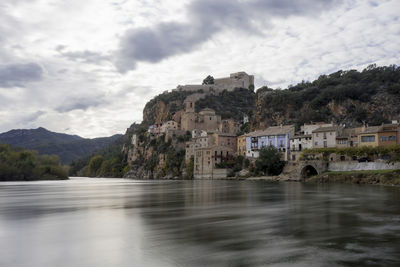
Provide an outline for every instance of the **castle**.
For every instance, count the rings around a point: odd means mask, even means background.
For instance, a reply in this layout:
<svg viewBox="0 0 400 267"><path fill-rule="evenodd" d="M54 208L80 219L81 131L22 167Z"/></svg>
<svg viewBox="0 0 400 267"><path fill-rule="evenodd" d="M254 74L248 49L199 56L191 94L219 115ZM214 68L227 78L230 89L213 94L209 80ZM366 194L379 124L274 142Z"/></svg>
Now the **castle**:
<svg viewBox="0 0 400 267"><path fill-rule="evenodd" d="M232 91L236 88L244 88L248 89L254 86L254 75L249 75L245 72L238 72L236 73L232 73L229 77L219 78L214 79L214 84L198 85L178 85L176 89L172 89L172 91L194 91L203 90L203 92L220 92L224 90Z"/></svg>

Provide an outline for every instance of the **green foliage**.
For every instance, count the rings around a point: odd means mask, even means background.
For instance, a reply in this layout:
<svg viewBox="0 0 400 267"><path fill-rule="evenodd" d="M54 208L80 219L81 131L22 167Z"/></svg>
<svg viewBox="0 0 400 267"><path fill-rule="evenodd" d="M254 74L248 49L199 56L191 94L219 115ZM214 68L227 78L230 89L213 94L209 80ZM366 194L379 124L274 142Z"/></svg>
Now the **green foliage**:
<svg viewBox="0 0 400 267"><path fill-rule="evenodd" d="M227 119L232 118L238 121L242 119L244 114L250 114L255 104L255 93L247 89L241 88L237 88L233 91L229 91L225 90L218 95L208 95L204 98L201 99L196 102L196 111L198 112L202 109L206 108L210 108L215 110L217 114L221 115L222 119Z"/></svg>
<svg viewBox="0 0 400 267"><path fill-rule="evenodd" d="M204 79L202 84L205 85L209 85L214 84L214 77L209 75Z"/></svg>
<svg viewBox="0 0 400 267"><path fill-rule="evenodd" d="M194 175L194 158L192 155L186 167L186 177L184 178L189 179L193 179Z"/></svg>
<svg viewBox="0 0 400 267"><path fill-rule="evenodd" d="M256 160L255 165L255 172L270 175L279 175L282 171L285 164L285 162L281 161L280 158L280 153L276 148L272 146L267 146L269 147L262 148L259 152L259 158Z"/></svg>
<svg viewBox="0 0 400 267"><path fill-rule="evenodd" d="M331 154L344 155L351 157L355 156L359 157L370 156L375 156L379 157L380 156L391 155L392 157L391 162L400 161L400 145L393 145L389 146L381 146L375 147L367 146L355 147L333 148L322 148L304 149L300 157L300 160L319 159L322 155L322 159L327 160Z"/></svg>
<svg viewBox="0 0 400 267"><path fill-rule="evenodd" d="M247 122L241 125L238 133L236 134L239 136L243 135L250 132L250 126L249 122Z"/></svg>
<svg viewBox="0 0 400 267"><path fill-rule="evenodd" d="M45 155L42 156L38 155L36 151L17 150L13 149L8 145L0 144L0 181L19 181L23 180L27 181L36 180L53 180L68 179L66 168L62 166L58 157Z"/></svg>
<svg viewBox="0 0 400 267"><path fill-rule="evenodd" d="M99 173L100 167L101 167L104 160L104 157L100 155L98 155L93 157L92 157L89 163L88 167L89 173L91 176L95 176Z"/></svg>

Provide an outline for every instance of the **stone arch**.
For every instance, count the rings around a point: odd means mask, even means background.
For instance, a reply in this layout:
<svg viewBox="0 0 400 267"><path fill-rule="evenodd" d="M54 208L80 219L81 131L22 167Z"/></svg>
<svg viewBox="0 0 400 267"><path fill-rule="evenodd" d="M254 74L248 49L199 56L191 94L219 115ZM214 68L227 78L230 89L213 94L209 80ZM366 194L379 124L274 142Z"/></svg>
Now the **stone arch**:
<svg viewBox="0 0 400 267"><path fill-rule="evenodd" d="M307 165L303 167L301 171L301 176L303 179L308 178L312 176L318 175L319 174L317 170L314 166L310 165Z"/></svg>

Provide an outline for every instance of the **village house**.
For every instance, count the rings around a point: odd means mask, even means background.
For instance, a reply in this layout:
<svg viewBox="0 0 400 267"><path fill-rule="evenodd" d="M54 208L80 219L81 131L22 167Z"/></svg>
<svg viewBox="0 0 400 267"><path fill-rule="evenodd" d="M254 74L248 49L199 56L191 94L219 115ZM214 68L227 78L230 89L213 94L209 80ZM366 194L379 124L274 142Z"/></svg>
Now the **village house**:
<svg viewBox="0 0 400 267"><path fill-rule="evenodd" d="M339 128L338 126L331 126L329 127L320 127L312 131L312 147L315 148L319 148L336 147L336 138L338 134Z"/></svg>
<svg viewBox="0 0 400 267"><path fill-rule="evenodd" d="M367 146L376 147L379 145L378 138L378 133L380 129L380 126L366 126L364 125L358 136L358 146L362 147L363 146Z"/></svg>
<svg viewBox="0 0 400 267"><path fill-rule="evenodd" d="M259 149L269 146L273 146L283 153L283 159L287 161L289 158L290 141L290 137L294 136L295 130L294 125L277 126L271 127L264 130L252 132L246 135L246 157L257 158L259 157Z"/></svg>
<svg viewBox="0 0 400 267"><path fill-rule="evenodd" d="M205 148L210 146L210 136L206 136L201 136L194 138L190 141L186 142L185 155L185 159L187 163L193 155L194 157L195 151L196 149L201 148Z"/></svg>
<svg viewBox="0 0 400 267"><path fill-rule="evenodd" d="M209 134L210 140L210 145L215 145L224 147L228 147L234 152L236 152L237 146L237 139L236 135L227 133L214 132Z"/></svg>
<svg viewBox="0 0 400 267"><path fill-rule="evenodd" d="M398 125L396 124L382 124L378 132L378 146L388 146L397 144L398 129Z"/></svg>
<svg viewBox="0 0 400 267"><path fill-rule="evenodd" d="M383 124L379 126L369 126L367 125L363 126L361 131L359 135L359 146L369 146L373 147L382 146L388 146L400 143L398 139L399 135L399 125L396 120L390 124Z"/></svg>
<svg viewBox="0 0 400 267"><path fill-rule="evenodd" d="M246 155L246 135L242 135L237 137L237 155L241 155L245 157Z"/></svg>
<svg viewBox="0 0 400 267"><path fill-rule="evenodd" d="M336 147L357 147L358 145L358 136L362 129L363 128L360 127L356 128L348 128L342 129L341 133L338 134L336 138Z"/></svg>
<svg viewBox="0 0 400 267"><path fill-rule="evenodd" d="M290 160L295 161L299 159L301 154L304 149L307 149L312 148L312 136L313 135L310 134L306 135L294 135L296 136L290 138Z"/></svg>
<svg viewBox="0 0 400 267"><path fill-rule="evenodd" d="M228 160L234 156L234 153L231 148L224 146L219 146L213 145L215 146L211 146L203 148L199 148L195 150L194 159L194 179L210 179L225 178L227 175L227 169L221 169L217 168L217 164Z"/></svg>

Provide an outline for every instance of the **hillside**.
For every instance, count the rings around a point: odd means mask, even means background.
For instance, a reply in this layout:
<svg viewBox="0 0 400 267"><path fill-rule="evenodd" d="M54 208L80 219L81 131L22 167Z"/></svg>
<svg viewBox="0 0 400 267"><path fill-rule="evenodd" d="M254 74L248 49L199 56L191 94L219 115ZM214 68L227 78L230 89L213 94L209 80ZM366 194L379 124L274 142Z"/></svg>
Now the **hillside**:
<svg viewBox="0 0 400 267"><path fill-rule="evenodd" d="M349 126L357 126L365 122L371 125L376 125L400 118L400 68L395 66L381 67L372 65L360 72L355 70L340 71L327 75L323 75L313 82L303 82L284 90L275 90L265 87L258 89L256 95L256 104L254 108L254 115L251 120L252 128L261 128L266 126L284 124L295 124L300 125L306 122L315 121L335 122Z"/></svg>
<svg viewBox="0 0 400 267"><path fill-rule="evenodd" d="M122 135L116 135L109 137L89 139L83 138L78 136L52 132L41 127L36 129L26 129L12 130L8 132L0 134L0 143L8 144L14 147L20 147L26 149L39 151L39 154L55 155L59 156L62 163L67 165L73 161L91 154L96 150L103 148L118 139Z"/></svg>

